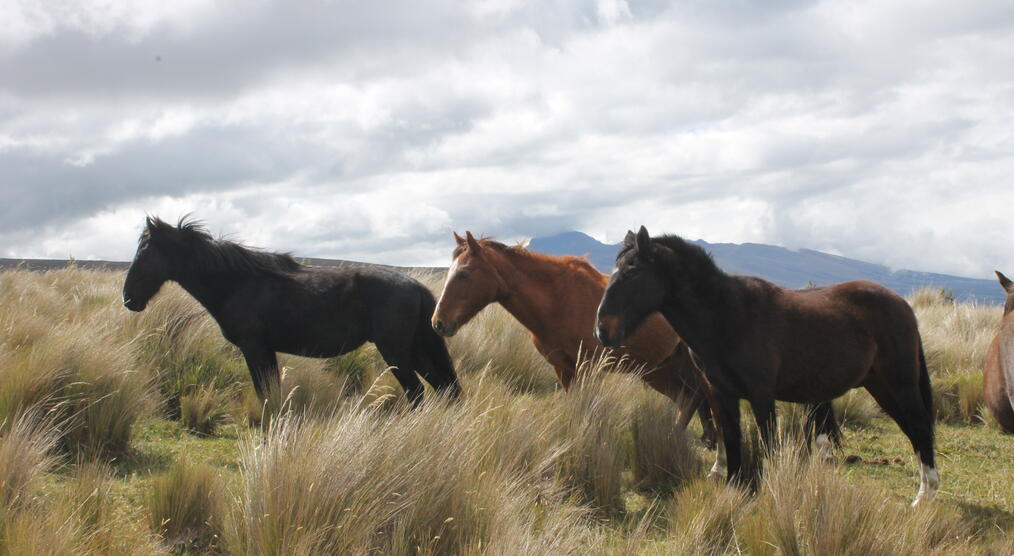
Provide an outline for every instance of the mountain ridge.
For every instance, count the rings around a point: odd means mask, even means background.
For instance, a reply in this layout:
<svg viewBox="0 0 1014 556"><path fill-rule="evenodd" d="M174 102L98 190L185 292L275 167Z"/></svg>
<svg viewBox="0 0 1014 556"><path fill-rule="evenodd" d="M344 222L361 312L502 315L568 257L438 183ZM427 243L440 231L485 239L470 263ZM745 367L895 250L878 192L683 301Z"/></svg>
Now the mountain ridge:
<svg viewBox="0 0 1014 556"><path fill-rule="evenodd" d="M902 295L907 295L922 287L943 288L952 292L955 299L993 305L1003 304L1006 295L996 281L909 270L892 270L886 266L809 249L792 250L784 247L758 243L712 243L702 240L691 240L712 254L717 264L728 273L758 276L785 287L801 288L813 285L825 285L852 280L865 279L880 283ZM579 231L569 231L550 236L533 238L528 245L529 249L551 255L587 255L591 263L603 272L610 273L620 244L605 244Z"/></svg>

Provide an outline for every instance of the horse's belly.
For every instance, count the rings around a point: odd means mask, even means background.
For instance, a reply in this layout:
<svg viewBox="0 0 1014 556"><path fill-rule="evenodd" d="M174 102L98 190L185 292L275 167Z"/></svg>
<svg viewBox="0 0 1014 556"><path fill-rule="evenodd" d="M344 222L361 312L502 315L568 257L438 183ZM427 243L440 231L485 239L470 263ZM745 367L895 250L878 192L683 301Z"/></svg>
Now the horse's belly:
<svg viewBox="0 0 1014 556"><path fill-rule="evenodd" d="M365 343L366 339L360 335L342 335L326 334L320 335L308 334L304 336L292 336L278 338L274 347L275 351L301 356L322 358L335 357L351 351Z"/></svg>
<svg viewBox="0 0 1014 556"><path fill-rule="evenodd" d="M776 398L780 400L799 403L810 403L830 400L845 394L851 389L859 386L869 370L869 364L842 365L840 361L835 364L813 362L809 367L786 369L779 373L776 385Z"/></svg>

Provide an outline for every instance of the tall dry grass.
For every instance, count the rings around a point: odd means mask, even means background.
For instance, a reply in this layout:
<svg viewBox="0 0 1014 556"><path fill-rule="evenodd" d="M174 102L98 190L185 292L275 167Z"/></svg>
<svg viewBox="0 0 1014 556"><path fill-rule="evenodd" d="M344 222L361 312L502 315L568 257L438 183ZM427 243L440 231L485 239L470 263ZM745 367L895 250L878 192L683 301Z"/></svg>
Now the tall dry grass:
<svg viewBox="0 0 1014 556"><path fill-rule="evenodd" d="M222 338L219 328L211 316L181 288L168 283L141 314L121 314L123 325L123 337L131 343L136 363L148 371L157 387L167 412L172 418L180 415L181 398L203 388L226 390L235 384L244 384L250 380L245 362L237 349Z"/></svg>
<svg viewBox="0 0 1014 556"><path fill-rule="evenodd" d="M159 503L149 500L154 527L145 526L144 518L103 502L116 480L99 462L82 462L57 497L38 494L39 477L53 467L54 445L77 446L75 452L129 453L133 424L175 404L184 425L211 435L227 409L242 423L264 412L239 405L251 389L243 360L181 290L167 289L141 315L125 312L118 302L122 274L71 270L40 274L16 271L0 274L0 421L0 481L13 487L0 520L0 553L150 554L170 549L150 529L196 552L208 548L239 554L384 552L396 554L873 553L959 552L973 549L967 537L975 525L938 507L916 511L806 454L797 438L803 414L794 408L781 411L784 438L776 455L760 462L755 430L746 416L747 471L757 492L702 479L705 468L684 436L673 430L674 405L632 376L599 372L594 360L570 393L559 389L551 369L532 348L529 335L499 307L488 308L449 344L466 392L456 404L434 397L412 412L374 349L366 347L333 361L283 357L285 411L269 429L245 431L235 491L214 505L189 494L225 488L224 478L212 473L157 483ZM999 310L950 304L946 298L921 293L911 300L920 319L942 420L974 421L979 358L994 333ZM847 426L862 426L879 415L868 396L857 392L835 402ZM25 433L28 413L44 410L53 423L39 435ZM215 530L220 536L214 543L193 542ZM175 534L164 525L190 523ZM41 438L42 452L25 442Z"/></svg>
<svg viewBox="0 0 1014 556"><path fill-rule="evenodd" d="M206 465L180 461L173 465L167 473L155 479L149 491L145 502L149 526L168 547L205 553L218 547L225 509L225 491L216 471Z"/></svg>
<svg viewBox="0 0 1014 556"><path fill-rule="evenodd" d="M982 376L983 364L988 347L998 330L1003 308L972 303L956 303L943 290L926 288L916 292L909 298L918 319L928 366L932 379L937 420L958 424L981 424L983 411Z"/></svg>
<svg viewBox="0 0 1014 556"><path fill-rule="evenodd" d="M48 416L31 411L22 414L0 433L0 554L20 555L33 554L153 554L159 551L151 538L137 534L125 523L130 519L115 510L110 495L111 477L109 469L100 462L82 462L74 475L59 493L47 495L41 493L40 486L45 475L56 467L58 460L56 453L60 433Z"/></svg>
<svg viewBox="0 0 1014 556"><path fill-rule="evenodd" d="M61 444L71 452L108 456L122 455L128 450L133 424L151 411L152 401L149 375L135 366L130 346L121 340L118 315L113 305L118 296L106 273L63 270L40 275L18 271L0 273L0 303L5 309L0 316L0 413L0 421L13 419L23 411L33 408L48 412L61 431ZM38 326L45 320L49 327Z"/></svg>

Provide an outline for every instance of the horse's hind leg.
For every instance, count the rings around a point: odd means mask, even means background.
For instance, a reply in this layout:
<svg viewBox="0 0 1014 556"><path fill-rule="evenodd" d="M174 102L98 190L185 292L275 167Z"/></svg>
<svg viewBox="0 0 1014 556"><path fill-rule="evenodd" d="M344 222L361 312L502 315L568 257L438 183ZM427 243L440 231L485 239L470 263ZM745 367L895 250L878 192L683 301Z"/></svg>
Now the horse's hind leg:
<svg viewBox="0 0 1014 556"><path fill-rule="evenodd" d="M392 368L392 372L403 388L407 398L414 408L422 401L424 388L415 372L411 352L406 345L394 346L382 341L376 341L375 345L386 363Z"/></svg>
<svg viewBox="0 0 1014 556"><path fill-rule="evenodd" d="M248 346L241 349L249 369L254 387L259 399L263 401L267 399L269 395L280 393L280 379L275 352L259 346Z"/></svg>
<svg viewBox="0 0 1014 556"><path fill-rule="evenodd" d="M417 350L414 355L415 368L430 385L437 391L445 394L452 399L456 399L460 397L461 393L461 389L456 376L453 372L449 375L443 368L439 361L434 361L430 354L422 350Z"/></svg>
<svg viewBox="0 0 1014 556"><path fill-rule="evenodd" d="M445 394L452 399L460 398L461 388L452 361L443 338L437 335L430 326L429 320L425 320L421 326L417 328L413 356L416 371L437 391Z"/></svg>
<svg viewBox="0 0 1014 556"><path fill-rule="evenodd" d="M898 388L893 388L880 379L870 379L864 385L885 412L894 420L909 439L920 461L920 490L912 506L932 498L939 485L939 475L934 464L933 417L923 401L919 385L913 384Z"/></svg>

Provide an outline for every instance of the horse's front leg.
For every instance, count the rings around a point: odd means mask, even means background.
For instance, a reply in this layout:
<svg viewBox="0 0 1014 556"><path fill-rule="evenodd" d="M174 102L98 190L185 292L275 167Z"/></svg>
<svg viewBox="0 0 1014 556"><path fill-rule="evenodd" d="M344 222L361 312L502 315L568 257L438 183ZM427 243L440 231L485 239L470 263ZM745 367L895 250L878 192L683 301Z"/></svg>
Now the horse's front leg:
<svg viewBox="0 0 1014 556"><path fill-rule="evenodd" d="M717 391L714 397L717 405L717 412L721 435L721 440L716 451L716 460L708 476L718 476L724 472L728 480L735 480L741 470L741 436L739 399L734 395Z"/></svg>
<svg viewBox="0 0 1014 556"><path fill-rule="evenodd" d="M764 450L770 452L774 447L773 440L774 442L776 431L776 415L775 400L773 395L760 395L756 396L752 396L750 400L751 408L760 433Z"/></svg>

